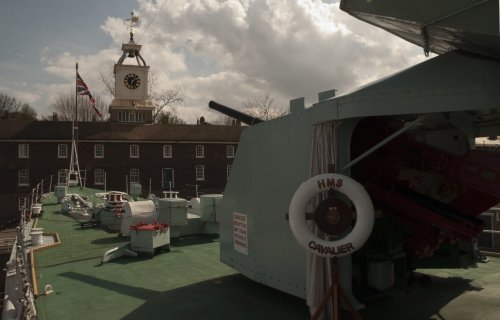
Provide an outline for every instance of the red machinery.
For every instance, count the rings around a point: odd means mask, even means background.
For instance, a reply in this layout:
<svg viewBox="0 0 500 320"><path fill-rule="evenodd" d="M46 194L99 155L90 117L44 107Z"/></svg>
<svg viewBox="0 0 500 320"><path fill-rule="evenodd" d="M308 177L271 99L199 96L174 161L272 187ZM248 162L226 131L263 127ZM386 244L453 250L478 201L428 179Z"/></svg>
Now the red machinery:
<svg viewBox="0 0 500 320"><path fill-rule="evenodd" d="M458 239L472 244L483 229L483 222L476 216L497 204L500 200L500 156L472 149L464 154L453 154L417 141L414 134L405 133L387 144L376 152L362 161L353 171L353 175L363 183L374 201L379 205L382 212L395 211L398 223L406 229L405 247L414 257L421 258L432 256L441 243L453 243ZM360 125L361 129L353 136L352 149L354 156L362 152L375 142L394 130L394 122L382 119L366 121ZM367 131L377 134L365 135Z"/></svg>

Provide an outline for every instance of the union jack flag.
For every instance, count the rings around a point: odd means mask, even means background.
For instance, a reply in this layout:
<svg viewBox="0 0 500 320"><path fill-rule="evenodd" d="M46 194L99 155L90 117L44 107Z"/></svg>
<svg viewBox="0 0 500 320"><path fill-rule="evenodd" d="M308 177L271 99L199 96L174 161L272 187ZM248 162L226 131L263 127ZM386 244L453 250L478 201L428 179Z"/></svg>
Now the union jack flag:
<svg viewBox="0 0 500 320"><path fill-rule="evenodd" d="M102 116L101 112L97 109L96 105L96 101L92 95L91 94L88 87L81 77L80 76L78 72L77 71L76 78L76 84L77 94L80 95L87 95L89 98L93 108L96 113L99 117L103 117Z"/></svg>

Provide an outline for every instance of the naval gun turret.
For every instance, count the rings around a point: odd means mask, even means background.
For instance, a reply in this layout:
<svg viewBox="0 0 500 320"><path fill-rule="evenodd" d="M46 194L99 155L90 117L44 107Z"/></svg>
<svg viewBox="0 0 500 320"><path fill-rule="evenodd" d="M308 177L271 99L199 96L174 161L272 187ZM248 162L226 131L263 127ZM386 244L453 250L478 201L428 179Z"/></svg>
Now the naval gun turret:
<svg viewBox="0 0 500 320"><path fill-rule="evenodd" d="M413 269L420 267L467 267L475 264L477 238L484 226L478 214L500 202L500 156L475 150L475 137L500 136L500 55L496 53L498 48L499 1L447 1L437 4L432 1L379 1L343 0L340 7L353 15L389 31L438 54L424 62L351 92L320 100L306 109L303 97L290 102L290 114L253 125L243 132L226 189L220 215L221 260L253 280L306 299L313 309L319 304L317 292L324 296L326 265L314 253L326 256L341 256L342 286L355 307L360 309L363 296L355 298L351 291L352 286L379 291L407 287ZM343 179L333 175L310 183L312 177L326 174L343 175L361 184L373 204L375 220L372 228L364 228L366 242L355 252L353 242L331 247L318 241L299 241L287 217L295 196L305 183L327 190L335 188L336 200L345 202L348 226L355 230L360 218L367 222L366 211L358 209L356 195L342 193ZM310 198L298 213L294 210L294 223L313 225L309 232L322 238L325 232L317 232L317 220L311 218L328 195L315 195ZM324 222L334 225L347 220L325 215ZM478 30L489 30L494 21L496 31L481 34ZM336 211L334 204L325 211Z"/></svg>
<svg viewBox="0 0 500 320"><path fill-rule="evenodd" d="M218 103L214 101L210 101L209 103L209 107L220 112L245 124L250 125L258 124L259 123L264 121L258 117L252 116L237 110Z"/></svg>

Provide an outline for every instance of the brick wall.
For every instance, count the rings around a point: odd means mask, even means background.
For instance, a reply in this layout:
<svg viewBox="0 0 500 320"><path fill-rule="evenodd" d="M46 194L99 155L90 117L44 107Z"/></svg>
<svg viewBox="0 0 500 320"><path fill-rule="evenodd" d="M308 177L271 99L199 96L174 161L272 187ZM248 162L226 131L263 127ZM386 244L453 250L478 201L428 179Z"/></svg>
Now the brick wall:
<svg viewBox="0 0 500 320"><path fill-rule="evenodd" d="M94 159L94 143L88 142L80 142L79 147L80 170L87 170L87 178L86 185L90 187L102 188L104 186L94 185L94 169L104 169L106 173L108 190L125 190L126 175L130 175L130 168L139 168L140 181L144 195L149 192L149 180L151 179L152 193L158 194L163 190L167 190L168 186L162 187L162 168L170 168L174 169L174 189L180 192L181 196L189 198L195 195L195 188L191 185L200 184L199 191L206 193L220 193L224 190L227 180L226 171L227 165L231 165L234 159L226 157L226 144L203 144L205 152L204 158L195 158L195 146L199 143L184 143L172 144L172 158L163 158L163 143L102 143L104 147L104 159ZM195 165L205 165L205 181L196 181ZM133 144L139 145L139 158L130 158L130 147Z"/></svg>
<svg viewBox="0 0 500 320"><path fill-rule="evenodd" d="M97 142L79 141L79 161L81 170L86 170L86 186L103 190L103 185L94 185L94 169L104 169L107 177L107 190L125 191L126 175L130 174L130 168L138 168L140 173L140 180L143 194L147 194L149 190L149 182L151 178L151 192L159 196L162 190L168 190L168 186L162 189L162 168L172 168L174 172L174 190L179 191L181 197L190 198L195 196L195 184L199 185L199 191L203 193L222 193L227 181L226 166L232 164L233 159L226 157L226 144L220 143L172 143L172 158L163 158L163 143L121 142ZM68 169L70 160L71 141L55 141L53 142L29 142L29 159L22 159L18 158L18 148L19 142L0 142L0 175L2 182L0 186L0 199L3 207L0 216L0 225L18 217L18 197L29 194L38 182L53 175L52 185L56 185L58 169ZM18 186L18 169L29 169L30 186ZM205 165L205 178L202 182L196 180L195 165ZM68 144L68 158L58 158L58 144ZM104 145L104 158L94 158L94 147L96 143ZM130 144L139 144L139 158L130 158ZM196 158L195 149L197 144L204 145L204 158ZM45 190L49 181L45 180ZM236 151L237 145L233 143Z"/></svg>

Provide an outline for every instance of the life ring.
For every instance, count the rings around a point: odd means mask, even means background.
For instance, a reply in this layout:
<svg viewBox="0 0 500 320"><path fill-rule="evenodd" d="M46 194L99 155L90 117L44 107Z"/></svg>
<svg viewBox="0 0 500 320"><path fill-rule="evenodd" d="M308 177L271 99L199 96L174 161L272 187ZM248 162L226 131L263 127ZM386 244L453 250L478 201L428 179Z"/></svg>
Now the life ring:
<svg viewBox="0 0 500 320"><path fill-rule="evenodd" d="M292 233L300 245L316 255L326 257L339 257L351 254L363 246L370 235L374 224L374 213L373 204L368 194L363 186L352 178L338 174L322 174L311 178L301 184L292 198L289 209L289 222ZM307 225L305 218L306 207L311 198L318 193L330 190L331 189L343 193L353 202L357 213L357 220L353 228L349 234L341 239L333 241L325 240L315 235Z"/></svg>

